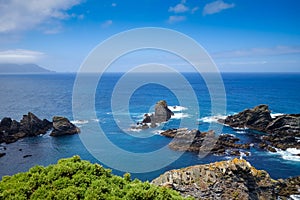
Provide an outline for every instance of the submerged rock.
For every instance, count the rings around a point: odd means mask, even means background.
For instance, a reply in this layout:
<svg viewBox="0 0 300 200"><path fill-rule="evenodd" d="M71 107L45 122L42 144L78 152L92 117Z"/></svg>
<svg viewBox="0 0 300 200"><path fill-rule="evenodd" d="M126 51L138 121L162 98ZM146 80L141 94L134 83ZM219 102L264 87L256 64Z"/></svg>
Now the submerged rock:
<svg viewBox="0 0 300 200"><path fill-rule="evenodd" d="M51 133L50 132L50 136L58 136L67 135L71 135L75 134L80 133L80 129L70 122L67 118L58 116L54 116L53 119L53 129Z"/></svg>
<svg viewBox="0 0 300 200"><path fill-rule="evenodd" d="M156 178L150 183L160 186L169 187L180 192L184 197L191 196L197 199L276 199L279 197L288 197L293 194L300 194L299 187L299 177L297 177L280 182L272 179L266 171L262 170L258 170L253 167L245 160L236 158L228 161L223 161L209 164L192 166L186 168L168 171Z"/></svg>

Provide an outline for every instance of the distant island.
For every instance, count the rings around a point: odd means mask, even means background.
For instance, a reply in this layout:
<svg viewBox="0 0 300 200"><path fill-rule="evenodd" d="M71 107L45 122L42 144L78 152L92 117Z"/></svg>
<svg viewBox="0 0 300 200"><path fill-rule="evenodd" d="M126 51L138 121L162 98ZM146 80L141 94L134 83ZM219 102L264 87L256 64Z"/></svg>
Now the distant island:
<svg viewBox="0 0 300 200"><path fill-rule="evenodd" d="M52 71L39 66L36 64L21 64L3 63L5 64L0 64L0 74L34 74L51 73L55 73L55 71Z"/></svg>

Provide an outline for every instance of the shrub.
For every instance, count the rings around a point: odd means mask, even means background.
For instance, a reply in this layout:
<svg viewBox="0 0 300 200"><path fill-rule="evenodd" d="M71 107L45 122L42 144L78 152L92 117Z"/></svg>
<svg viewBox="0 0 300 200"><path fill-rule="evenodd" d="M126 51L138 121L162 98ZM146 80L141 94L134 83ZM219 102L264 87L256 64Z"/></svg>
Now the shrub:
<svg viewBox="0 0 300 200"><path fill-rule="evenodd" d="M81 160L79 156L75 156L71 158L59 160L57 164L46 167L38 166L31 168L28 172L16 174L12 176L4 176L0 183L0 199L85 199L126 199L130 200L175 199L184 199L177 192L166 188L155 186L147 182L142 182L136 179L135 180L131 180L130 174L126 173L123 178L118 176L112 175L110 170L104 168L98 164L91 164L90 162Z"/></svg>

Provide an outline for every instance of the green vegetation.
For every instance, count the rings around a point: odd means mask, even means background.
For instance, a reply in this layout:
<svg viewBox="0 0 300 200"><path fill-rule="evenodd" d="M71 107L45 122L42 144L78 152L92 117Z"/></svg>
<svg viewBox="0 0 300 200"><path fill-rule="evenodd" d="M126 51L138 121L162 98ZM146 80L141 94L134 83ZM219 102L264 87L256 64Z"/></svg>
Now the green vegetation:
<svg viewBox="0 0 300 200"><path fill-rule="evenodd" d="M130 174L126 173L123 178L112 174L110 170L104 168L98 164L91 164L90 162L81 160L79 156L75 156L71 158L59 160L57 164L46 167L38 166L31 168L28 172L16 174L12 176L4 176L0 184L0 199L85 199L121 199L136 200L159 199L163 200L168 199L184 199L177 192L167 188L152 185L148 182L142 182L136 179L132 181L130 177Z"/></svg>

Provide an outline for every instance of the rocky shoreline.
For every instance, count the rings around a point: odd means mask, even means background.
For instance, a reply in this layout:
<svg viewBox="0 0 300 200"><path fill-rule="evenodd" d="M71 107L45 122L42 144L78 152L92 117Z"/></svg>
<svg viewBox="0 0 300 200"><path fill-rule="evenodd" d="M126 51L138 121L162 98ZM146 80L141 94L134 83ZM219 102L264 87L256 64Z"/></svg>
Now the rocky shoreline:
<svg viewBox="0 0 300 200"><path fill-rule="evenodd" d="M300 176L283 180L283 179L276 180L272 179L266 171L256 169L244 159L238 159L236 158L232 160L217 162L208 164L192 166L186 168L171 170L166 172L155 179L150 183L160 186L171 188L181 193L182 196L187 197L193 197L196 199L242 199L240 200L249 199L289 199L293 195L300 195Z"/></svg>
<svg viewBox="0 0 300 200"><path fill-rule="evenodd" d="M288 148L293 148L300 149L300 141L299 143L300 136L300 114L285 114L271 118L271 112L267 105L259 105L251 109L247 109L237 114L226 117L225 120L219 119L218 121L233 128L247 128L264 133L264 135L260 138L261 140L259 147L267 150L272 152L276 152L276 148L278 149L285 150Z"/></svg>
<svg viewBox="0 0 300 200"><path fill-rule="evenodd" d="M51 122L46 119L42 120L32 113L30 111L27 115L23 115L22 119L19 122L8 117L3 118L0 123L0 143L7 143L7 144L15 142L19 139L26 137L32 137L45 134L51 130L50 136L55 136L70 135L79 133L80 129L73 124L65 117L54 116Z"/></svg>

